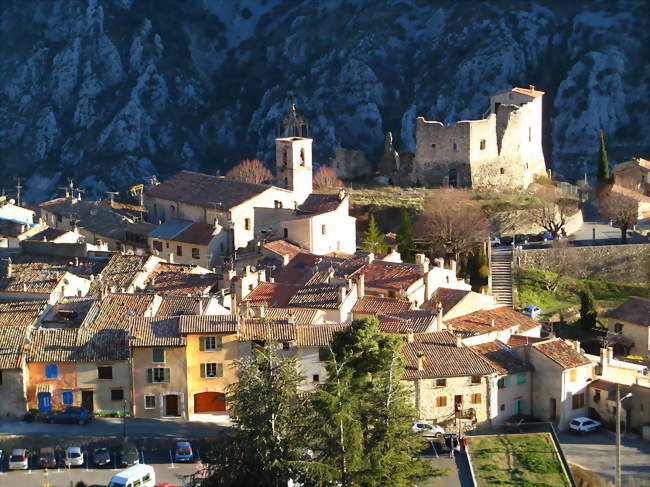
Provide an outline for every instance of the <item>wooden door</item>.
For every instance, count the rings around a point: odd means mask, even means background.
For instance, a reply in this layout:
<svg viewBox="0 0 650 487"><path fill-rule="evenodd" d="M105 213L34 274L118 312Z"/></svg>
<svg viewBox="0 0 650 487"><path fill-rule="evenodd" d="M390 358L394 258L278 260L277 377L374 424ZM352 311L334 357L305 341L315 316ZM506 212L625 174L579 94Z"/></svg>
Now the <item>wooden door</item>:
<svg viewBox="0 0 650 487"><path fill-rule="evenodd" d="M454 398L454 411L462 411L463 407L463 395L455 395Z"/></svg>
<svg viewBox="0 0 650 487"><path fill-rule="evenodd" d="M165 416L179 416L179 401L177 395L165 395Z"/></svg>
<svg viewBox="0 0 650 487"><path fill-rule="evenodd" d="M91 390L83 390L82 393L82 399L81 404L82 408L87 409L87 410L92 412L94 409L94 392Z"/></svg>

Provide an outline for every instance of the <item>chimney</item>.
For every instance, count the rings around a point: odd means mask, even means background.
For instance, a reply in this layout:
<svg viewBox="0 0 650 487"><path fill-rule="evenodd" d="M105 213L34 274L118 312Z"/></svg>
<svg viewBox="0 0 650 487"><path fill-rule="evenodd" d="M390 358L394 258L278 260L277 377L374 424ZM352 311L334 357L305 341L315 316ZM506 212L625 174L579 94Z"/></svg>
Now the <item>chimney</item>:
<svg viewBox="0 0 650 487"><path fill-rule="evenodd" d="M457 264L456 260L452 259L450 261L450 268L454 275L454 277L456 277L457 269Z"/></svg>
<svg viewBox="0 0 650 487"><path fill-rule="evenodd" d="M265 308L264 306L260 306L259 309L259 317L261 318L265 318Z"/></svg>
<svg viewBox="0 0 650 487"><path fill-rule="evenodd" d="M490 325L491 327L495 327L495 320L493 319L491 319Z"/></svg>
<svg viewBox="0 0 650 487"><path fill-rule="evenodd" d="M443 308L442 304L439 300L435 305L436 313L436 331L441 331L443 328Z"/></svg>
<svg viewBox="0 0 650 487"><path fill-rule="evenodd" d="M95 277L94 274L90 274L89 278L90 282L93 282Z"/></svg>
<svg viewBox="0 0 650 487"><path fill-rule="evenodd" d="M345 300L346 296L346 288L343 286L342 286L338 288L339 295L338 296L338 301L341 303Z"/></svg>
<svg viewBox="0 0 650 487"><path fill-rule="evenodd" d="M365 293L365 276L362 272L356 279L358 300L364 297Z"/></svg>
<svg viewBox="0 0 650 487"><path fill-rule="evenodd" d="M575 342L575 346L576 352L581 353L581 344L579 340L576 340Z"/></svg>
<svg viewBox="0 0 650 487"><path fill-rule="evenodd" d="M415 255L415 264L420 268L421 272L425 273L426 274L427 273L429 269L428 260L427 260L425 255L420 253L416 254Z"/></svg>
<svg viewBox="0 0 650 487"><path fill-rule="evenodd" d="M529 85L529 88L531 92L534 92L535 90L535 85Z"/></svg>
<svg viewBox="0 0 650 487"><path fill-rule="evenodd" d="M424 365L425 357L423 352L422 351L418 351L416 352L417 360L417 370L419 371L423 371L424 369Z"/></svg>
<svg viewBox="0 0 650 487"><path fill-rule="evenodd" d="M203 315L203 300L200 298L198 298L197 301L198 309L198 313L199 315Z"/></svg>
<svg viewBox="0 0 650 487"><path fill-rule="evenodd" d="M607 353L608 359L610 362L614 360L613 352L613 348L611 347L607 347Z"/></svg>
<svg viewBox="0 0 650 487"><path fill-rule="evenodd" d="M443 268L444 266L444 259L440 258L435 258L434 261L434 266L436 267Z"/></svg>
<svg viewBox="0 0 650 487"><path fill-rule="evenodd" d="M456 335L456 347L461 348L463 347L462 341L462 337L460 335Z"/></svg>
<svg viewBox="0 0 650 487"><path fill-rule="evenodd" d="M409 343L413 343L414 341L414 334L413 329L410 329L410 327L407 331L407 342Z"/></svg>
<svg viewBox="0 0 650 487"><path fill-rule="evenodd" d="M268 283L274 283L275 281L273 276L269 276L267 280Z"/></svg>
<svg viewBox="0 0 650 487"><path fill-rule="evenodd" d="M367 261L368 263L372 263L375 259L375 257L374 253L370 252L367 256Z"/></svg>
<svg viewBox="0 0 650 487"><path fill-rule="evenodd" d="M174 254L170 252L168 259L169 264L170 263L174 263Z"/></svg>
<svg viewBox="0 0 650 487"><path fill-rule="evenodd" d="M27 292L27 285L28 284L24 283L23 282L22 287L23 292Z"/></svg>
<svg viewBox="0 0 650 487"><path fill-rule="evenodd" d="M610 347L604 348L606 347L604 347L600 349L600 359L601 375L604 375L606 369L609 362L608 360L609 358L609 351L611 351Z"/></svg>
<svg viewBox="0 0 650 487"><path fill-rule="evenodd" d="M294 313L294 312L291 308L288 312L287 322L290 324L295 324Z"/></svg>
<svg viewBox="0 0 650 487"><path fill-rule="evenodd" d="M12 277L13 272L13 268L12 261L11 257L7 257L6 259L2 259L2 275L7 278Z"/></svg>

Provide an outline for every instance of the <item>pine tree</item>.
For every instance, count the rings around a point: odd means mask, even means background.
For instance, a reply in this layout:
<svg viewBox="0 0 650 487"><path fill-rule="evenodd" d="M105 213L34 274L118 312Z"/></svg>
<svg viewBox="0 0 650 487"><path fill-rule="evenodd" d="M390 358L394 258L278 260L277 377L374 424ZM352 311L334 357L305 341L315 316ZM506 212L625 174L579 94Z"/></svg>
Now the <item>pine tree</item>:
<svg viewBox="0 0 650 487"><path fill-rule="evenodd" d="M581 304L580 311L580 325L586 330L591 330L596 326L598 314L593 295L589 288L585 287L580 293L580 300Z"/></svg>
<svg viewBox="0 0 650 487"><path fill-rule="evenodd" d="M398 251L401 255L402 261L412 263L414 262L415 247L414 238L414 231L408 211L405 207L401 207L401 219L399 229L397 235Z"/></svg>
<svg viewBox="0 0 650 487"><path fill-rule="evenodd" d="M487 255L483 248L471 255L468 261L468 273L470 278L470 282L472 286L472 290L479 292L488 282L489 272L489 268Z"/></svg>
<svg viewBox="0 0 650 487"><path fill-rule="evenodd" d="M598 166L597 179L598 183L602 184L606 184L610 180L608 158L606 149L604 132L601 130L599 134L599 143Z"/></svg>
<svg viewBox="0 0 650 487"><path fill-rule="evenodd" d="M431 473L430 466L412 456L422 448L422 437L411 429L416 416L408 395L401 383L403 368L401 360L402 338L381 333L376 318L366 318L352 322L351 326L337 333L331 345L331 358L328 362L328 379L323 388L314 395L314 404L316 435L326 447L322 449L321 462L330 467L335 474L328 480L338 482L342 486L412 486L414 479L421 478Z"/></svg>
<svg viewBox="0 0 650 487"><path fill-rule="evenodd" d="M379 253L385 252L386 246L384 236L379 229L375 220L374 215L370 215L368 226L362 242L362 248L368 252Z"/></svg>
<svg viewBox="0 0 650 487"><path fill-rule="evenodd" d="M257 486L286 487L289 479L306 480L302 465L306 464L303 458L304 431L308 429L307 419L308 415L307 402L297 394L297 388L303 378L299 375L296 358L283 358L278 354L276 342L252 349L252 356L239 362L238 382L233 385L228 397L229 411L237 426L232 432L212 444L206 460L210 477L200 483L205 486L238 486L242 485Z"/></svg>

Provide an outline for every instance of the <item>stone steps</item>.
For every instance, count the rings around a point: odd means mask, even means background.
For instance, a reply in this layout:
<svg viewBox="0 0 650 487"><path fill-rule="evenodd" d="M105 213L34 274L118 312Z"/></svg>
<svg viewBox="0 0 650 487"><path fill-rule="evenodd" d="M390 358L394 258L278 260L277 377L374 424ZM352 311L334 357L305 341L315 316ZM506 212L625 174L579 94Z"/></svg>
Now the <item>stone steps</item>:
<svg viewBox="0 0 650 487"><path fill-rule="evenodd" d="M512 308L514 304L513 300L512 285L512 250L507 246L502 248L496 248L492 250L492 259L490 265L492 288L492 294L498 304L502 304Z"/></svg>

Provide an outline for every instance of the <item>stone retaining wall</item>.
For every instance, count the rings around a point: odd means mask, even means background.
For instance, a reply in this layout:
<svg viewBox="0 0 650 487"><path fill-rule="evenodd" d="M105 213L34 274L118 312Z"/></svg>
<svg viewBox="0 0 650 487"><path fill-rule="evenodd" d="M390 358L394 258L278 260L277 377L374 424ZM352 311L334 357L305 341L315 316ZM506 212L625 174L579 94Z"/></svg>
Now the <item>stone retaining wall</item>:
<svg viewBox="0 0 650 487"><path fill-rule="evenodd" d="M612 245L581 247L573 247L562 250L575 255L576 269L571 275L576 278L623 282L650 285L650 244L630 244L628 245ZM526 268L533 268L545 270L549 269L548 263L554 258L554 254L558 250L551 248L546 249L539 249L517 250L514 254L514 261L515 265Z"/></svg>

